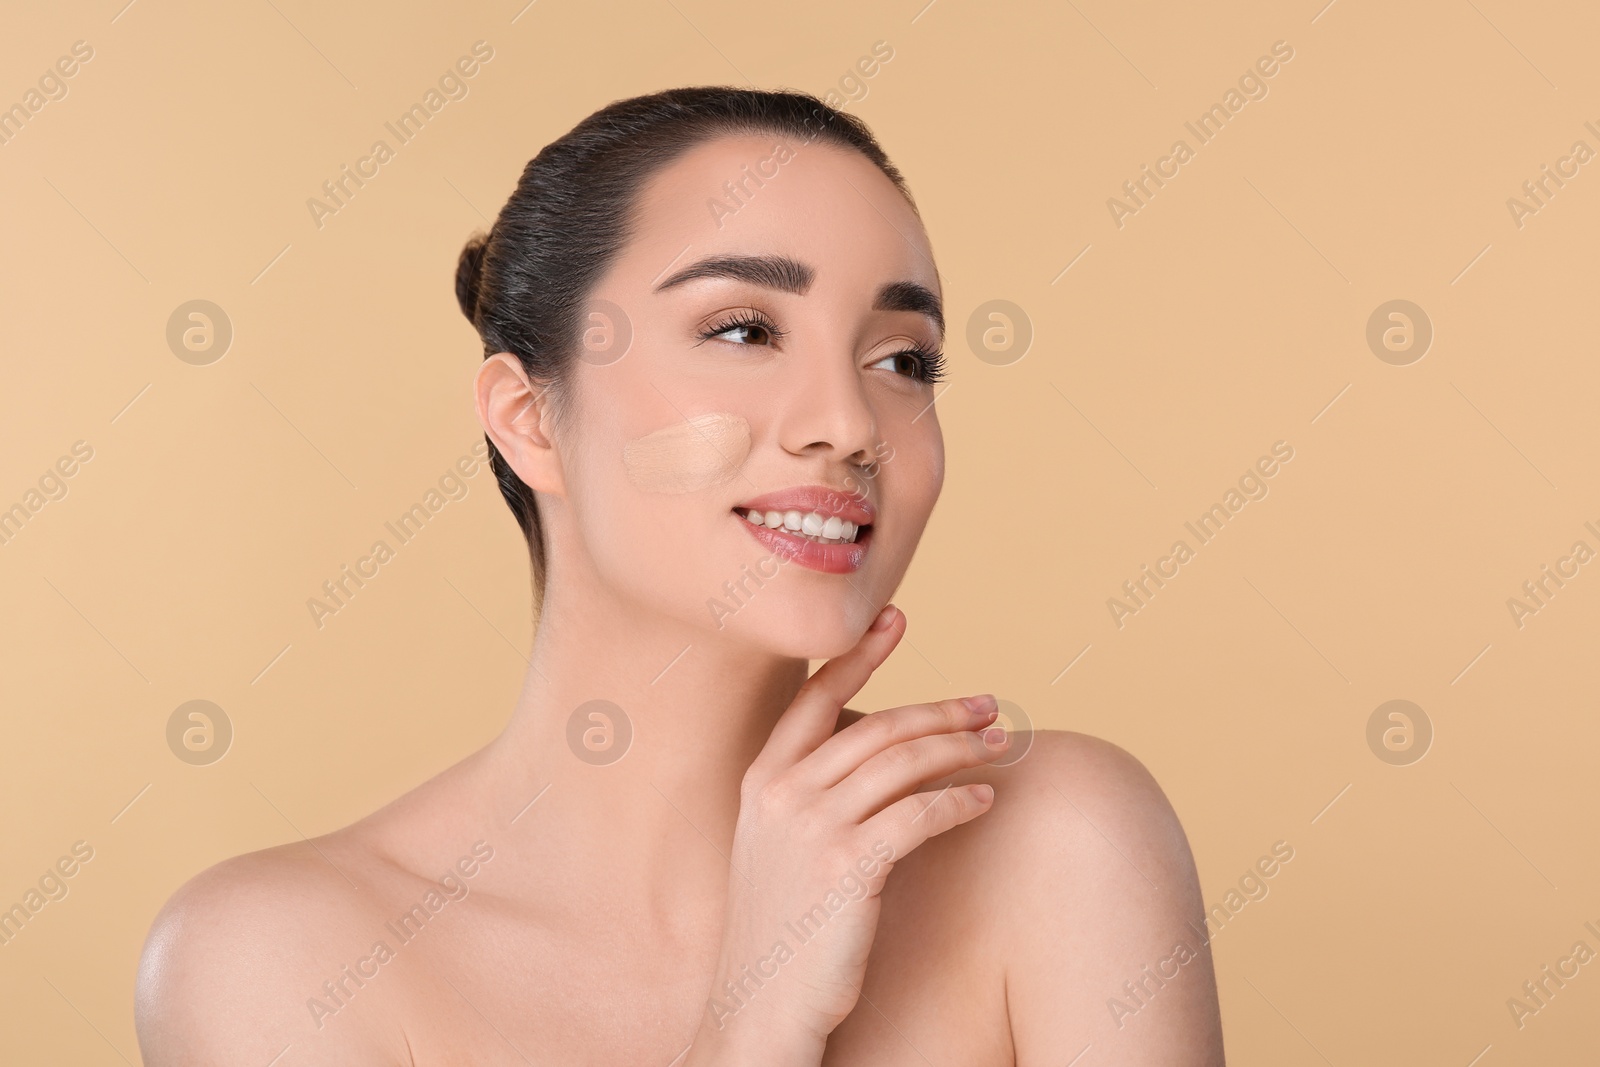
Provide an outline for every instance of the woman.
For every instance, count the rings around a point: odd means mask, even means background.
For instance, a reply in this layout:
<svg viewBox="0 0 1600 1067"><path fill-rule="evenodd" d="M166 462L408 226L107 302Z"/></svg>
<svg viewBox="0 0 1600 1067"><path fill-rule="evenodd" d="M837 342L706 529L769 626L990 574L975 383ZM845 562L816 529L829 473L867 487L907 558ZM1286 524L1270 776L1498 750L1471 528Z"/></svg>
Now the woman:
<svg viewBox="0 0 1600 1067"><path fill-rule="evenodd" d="M349 828L221 863L181 888L154 923L141 964L137 1021L146 1064L1023 1064L1221 1064L1220 1020L1196 874L1181 827L1158 787L1135 759L1105 741L1058 731L1007 739L989 694L861 714L843 707L901 640L906 617L887 603L905 573L943 481L943 444L933 402L945 325L930 244L902 179L862 123L805 95L702 87L612 103L535 157L491 229L461 253L456 295L485 342L475 399L500 487L528 537L540 610L527 681L504 733L485 748ZM971 519L1004 523L1024 508Z"/></svg>

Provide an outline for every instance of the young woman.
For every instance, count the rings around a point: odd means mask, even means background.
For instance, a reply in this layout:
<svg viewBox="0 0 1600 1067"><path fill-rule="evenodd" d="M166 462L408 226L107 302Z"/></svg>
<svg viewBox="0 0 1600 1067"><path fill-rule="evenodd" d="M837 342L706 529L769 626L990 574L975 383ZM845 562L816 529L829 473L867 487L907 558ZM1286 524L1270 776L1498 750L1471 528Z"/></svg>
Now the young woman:
<svg viewBox="0 0 1600 1067"><path fill-rule="evenodd" d="M475 398L500 486L529 541L540 612L527 680L503 734L485 748L351 827L221 863L181 887L154 923L141 964L137 1007L140 1044L149 1067L210 1064L987 1065L1222 1064L1220 1017L1195 868L1180 823L1145 768L1118 747L1080 734L1047 731L1007 738L990 694L862 713L844 707L901 640L907 618L891 605L943 483L943 445L934 402L945 324L931 246L903 180L862 123L803 94L700 87L623 100L592 115L535 157L490 230L462 251L456 295L485 343ZM1026 512L1014 502L964 520L1003 524Z"/></svg>

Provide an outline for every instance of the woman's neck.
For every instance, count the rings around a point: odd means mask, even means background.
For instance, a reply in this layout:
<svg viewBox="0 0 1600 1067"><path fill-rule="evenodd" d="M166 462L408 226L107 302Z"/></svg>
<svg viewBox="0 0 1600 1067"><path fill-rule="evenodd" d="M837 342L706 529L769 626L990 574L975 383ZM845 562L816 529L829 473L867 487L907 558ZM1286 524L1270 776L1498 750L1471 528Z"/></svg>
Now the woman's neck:
<svg viewBox="0 0 1600 1067"><path fill-rule="evenodd" d="M603 590L574 591L553 583L546 591L525 681L510 723L493 747L500 806L521 821L538 816L546 843L563 851L565 861L659 904L709 877L724 885L742 778L808 673L808 661L770 655L690 624L650 613ZM537 795L538 799L526 813L517 809Z"/></svg>

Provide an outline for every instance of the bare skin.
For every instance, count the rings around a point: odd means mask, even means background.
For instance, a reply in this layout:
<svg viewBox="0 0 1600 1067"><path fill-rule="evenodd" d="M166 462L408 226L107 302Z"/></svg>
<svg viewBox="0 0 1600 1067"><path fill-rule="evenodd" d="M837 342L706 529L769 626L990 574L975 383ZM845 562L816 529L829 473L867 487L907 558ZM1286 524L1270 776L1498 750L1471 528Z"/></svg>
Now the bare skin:
<svg viewBox="0 0 1600 1067"><path fill-rule="evenodd" d="M724 181L774 152L771 136L728 136L698 147L663 169L643 191L633 235L595 291L628 315L633 343L623 359L582 363L563 397L538 387L509 356L488 359L475 381L479 421L538 500L550 564L531 666L505 732L491 744L360 822L324 836L227 860L185 884L156 919L141 962L137 1009L141 1048L150 1067L209 1064L897 1064L1064 1065L1091 1047L1082 1064L1221 1065L1221 1023L1196 873L1180 823L1150 774L1122 749L1081 734L1047 731L990 742L993 699L910 705L867 715L844 708L902 638L906 615L884 607L903 577L943 482L943 448L930 385L897 353L942 342L936 314L877 306L882 285L908 282L941 294L923 225L892 184L863 157L822 143L801 146L736 214L716 221L705 206ZM768 555L733 509L759 494L807 484L863 494L878 511L862 566L845 576L789 564L726 617L707 610L726 582ZM704 412L735 412L750 422L752 446L733 479L691 492L647 492L630 482L622 461L628 441ZM659 287L685 266L716 256L785 256L812 271L802 291L722 276ZM633 737L621 760L587 762L568 741L573 710L598 697L622 707ZM757 309L777 330L743 326L706 339L701 331L735 309Z"/></svg>

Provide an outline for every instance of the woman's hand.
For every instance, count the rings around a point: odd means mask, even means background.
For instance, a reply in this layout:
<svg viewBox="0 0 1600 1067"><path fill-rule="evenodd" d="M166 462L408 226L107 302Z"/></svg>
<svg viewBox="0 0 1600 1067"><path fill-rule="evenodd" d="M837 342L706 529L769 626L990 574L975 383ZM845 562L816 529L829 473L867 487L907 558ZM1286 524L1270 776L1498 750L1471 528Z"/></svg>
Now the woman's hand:
<svg viewBox="0 0 1600 1067"><path fill-rule="evenodd" d="M919 793L920 786L993 759L1007 750L1003 730L983 730L997 718L996 701L989 695L899 707L865 717L835 733L839 713L896 646L904 631L903 614L890 605L851 651L828 661L805 682L745 776L733 844L727 917L717 971L706 1013L685 1067L756 1057L765 1064L819 1064L827 1036L856 1005L879 918L881 892L894 863L931 837L984 814L992 804L993 788L980 784Z"/></svg>

